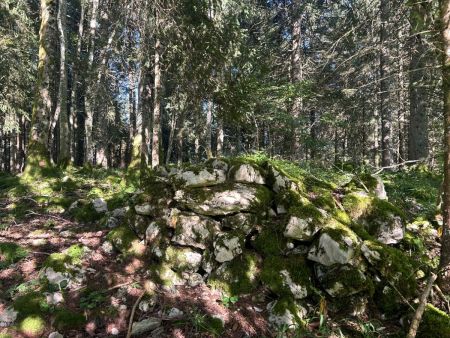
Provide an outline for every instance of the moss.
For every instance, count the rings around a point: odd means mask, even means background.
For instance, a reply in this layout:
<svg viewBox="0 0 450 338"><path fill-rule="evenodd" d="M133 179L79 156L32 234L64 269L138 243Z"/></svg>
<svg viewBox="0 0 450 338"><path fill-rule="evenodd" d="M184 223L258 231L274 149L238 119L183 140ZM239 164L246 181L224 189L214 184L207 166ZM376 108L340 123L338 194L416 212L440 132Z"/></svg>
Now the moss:
<svg viewBox="0 0 450 338"><path fill-rule="evenodd" d="M341 223L348 226L352 223L352 221L350 217L345 210L337 209L335 209L332 214L333 217Z"/></svg>
<svg viewBox="0 0 450 338"><path fill-rule="evenodd" d="M350 238L353 243L357 243L360 241L358 237L354 231L350 228L345 225L340 223L336 220L332 218L330 218L325 225L323 231L327 233L331 238L338 242L342 242L343 237L344 238Z"/></svg>
<svg viewBox="0 0 450 338"><path fill-rule="evenodd" d="M33 336L38 336L42 335L45 329L45 322L43 318L37 315L32 315L23 319L19 324L19 329L24 335L35 337Z"/></svg>
<svg viewBox="0 0 450 338"><path fill-rule="evenodd" d="M35 315L40 315L49 311L49 306L46 301L46 298L41 293L37 292L30 292L20 296L15 299L13 304L13 308L19 313L18 316L20 320L28 316Z"/></svg>
<svg viewBox="0 0 450 338"><path fill-rule="evenodd" d="M176 286L181 279L180 274L172 270L170 265L164 262L157 264L153 263L149 268L149 269L156 283L169 287Z"/></svg>
<svg viewBox="0 0 450 338"><path fill-rule="evenodd" d="M427 304L425 311L423 315L422 320L419 327L417 337L420 338L433 338L450 337L450 317L449 315L430 304Z"/></svg>
<svg viewBox="0 0 450 338"><path fill-rule="evenodd" d="M44 266L53 268L54 271L61 272L66 272L70 270L70 266L74 266L75 265L80 266L83 255L85 254L86 248L79 244L76 244L71 246L67 249L60 253L53 253L48 257L44 263Z"/></svg>
<svg viewBox="0 0 450 338"><path fill-rule="evenodd" d="M367 211L370 207L372 203L373 198L367 195L363 192L352 192L352 193L345 195L342 201L343 206L346 211L352 219L358 219L362 216L366 214Z"/></svg>
<svg viewBox="0 0 450 338"><path fill-rule="evenodd" d="M5 243L0 243L0 269L1 269L19 261L24 258L28 255L28 251L26 249L15 243L7 242L3 242Z"/></svg>
<svg viewBox="0 0 450 338"><path fill-rule="evenodd" d="M131 255L142 256L145 252L145 245L141 243L141 241L136 235L129 227L125 226L119 226L109 232L107 236L107 240L111 242L115 248L123 254L127 255Z"/></svg>
<svg viewBox="0 0 450 338"><path fill-rule="evenodd" d="M320 279L321 285L333 296L341 298L356 294L364 291L364 294L371 297L374 293L374 286L372 280L364 275L364 274L360 269L347 265L338 265L330 268L326 268L325 272Z"/></svg>
<svg viewBox="0 0 450 338"><path fill-rule="evenodd" d="M95 222L99 220L103 217L103 214L96 211L92 203L83 200L79 200L78 205L71 213L75 220L79 221L80 222L91 223Z"/></svg>
<svg viewBox="0 0 450 338"><path fill-rule="evenodd" d="M184 271L192 270L194 266L193 264L189 262L188 258L189 254L194 253L193 249L170 246L166 248L163 261L170 266L173 270L181 272Z"/></svg>
<svg viewBox="0 0 450 338"><path fill-rule="evenodd" d="M261 279L263 283L268 286L270 290L279 296L286 296L290 297L294 296L291 290L285 281L283 274L288 273L290 278L295 285L300 285L305 292L305 296L311 291L311 280L310 282L311 272L307 266L304 257L295 255L285 257L281 256L276 256L266 257L264 261L261 273Z"/></svg>
<svg viewBox="0 0 450 338"><path fill-rule="evenodd" d="M82 329L86 322L86 320L83 314L75 312L65 309L59 309L56 313L54 320L54 325L56 329L61 331L78 329Z"/></svg>
<svg viewBox="0 0 450 338"><path fill-rule="evenodd" d="M257 234L252 242L253 247L260 253L266 256L279 255L283 253L286 249L287 241L283 234L284 229L278 224L274 223L272 224L264 224L262 230Z"/></svg>
<svg viewBox="0 0 450 338"><path fill-rule="evenodd" d="M255 254L250 252L246 252L231 261L223 264L214 272L212 274L208 280L208 285L215 289L217 289L230 296L236 296L254 291L259 281L260 267L260 258Z"/></svg>
<svg viewBox="0 0 450 338"><path fill-rule="evenodd" d="M275 303L271 311L274 314L282 316L287 312L291 313L293 316L294 321L296 322L298 326L303 327L305 324L303 320L302 319L303 313L301 313L301 307L294 301L292 297L288 297L284 296L284 297L279 298Z"/></svg>

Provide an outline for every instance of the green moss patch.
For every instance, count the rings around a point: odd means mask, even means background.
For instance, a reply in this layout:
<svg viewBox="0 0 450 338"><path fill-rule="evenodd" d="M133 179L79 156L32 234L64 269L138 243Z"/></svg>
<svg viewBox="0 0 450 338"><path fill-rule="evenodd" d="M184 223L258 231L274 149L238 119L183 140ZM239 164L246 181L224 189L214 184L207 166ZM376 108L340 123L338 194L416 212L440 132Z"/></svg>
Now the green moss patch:
<svg viewBox="0 0 450 338"><path fill-rule="evenodd" d="M63 331L67 330L82 329L86 322L86 320L83 314L75 312L65 309L58 309L55 315L54 322L54 327L58 330Z"/></svg>
<svg viewBox="0 0 450 338"><path fill-rule="evenodd" d="M145 252L145 245L141 243L141 241L136 235L129 227L125 226L119 226L109 232L107 236L107 240L111 242L115 248L123 254L130 255L142 256Z"/></svg>
<svg viewBox="0 0 450 338"><path fill-rule="evenodd" d="M19 261L24 258L28 255L28 251L26 249L15 243L7 242L3 242L5 243L0 243L0 269L4 268L10 265Z"/></svg>
<svg viewBox="0 0 450 338"><path fill-rule="evenodd" d="M53 268L54 271L61 272L66 272L70 270L70 266L80 266L82 262L83 257L86 252L86 248L80 244L76 244L71 246L62 252L60 253L53 253L48 257L44 263L44 266Z"/></svg>
<svg viewBox="0 0 450 338"><path fill-rule="evenodd" d="M303 256L293 255L287 257L277 256L266 257L264 260L263 267L261 273L261 279L263 283L268 286L270 290L279 296L285 296L297 298L305 298L310 291L312 286L310 278L311 276L311 271L307 266Z"/></svg>
<svg viewBox="0 0 450 338"><path fill-rule="evenodd" d="M284 229L285 228L276 223L268 223L263 225L261 231L257 234L252 242L253 247L260 253L266 256L279 255L283 253L286 249L287 241L283 234Z"/></svg>
<svg viewBox="0 0 450 338"><path fill-rule="evenodd" d="M19 326L18 326L20 331L27 336L35 337L38 336L42 335L45 329L45 322L43 318L37 315L32 315L27 317L20 321Z"/></svg>
<svg viewBox="0 0 450 338"><path fill-rule="evenodd" d="M255 254L250 252L246 252L231 261L224 263L212 274L208 280L208 285L215 289L221 290L225 294L232 296L236 296L249 293L255 290L259 281L261 259Z"/></svg>
<svg viewBox="0 0 450 338"><path fill-rule="evenodd" d="M425 311L423 315L422 320L419 327L417 337L420 338L433 338L450 337L450 317L449 315L430 304L427 304Z"/></svg>

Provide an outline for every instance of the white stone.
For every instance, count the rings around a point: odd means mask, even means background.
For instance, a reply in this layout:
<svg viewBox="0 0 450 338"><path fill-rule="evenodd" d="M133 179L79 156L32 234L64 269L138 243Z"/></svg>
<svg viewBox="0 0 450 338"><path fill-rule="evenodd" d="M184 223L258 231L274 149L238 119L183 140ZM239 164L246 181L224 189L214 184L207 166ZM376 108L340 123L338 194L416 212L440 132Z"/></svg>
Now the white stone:
<svg viewBox="0 0 450 338"><path fill-rule="evenodd" d="M377 230L377 238L381 243L388 244L396 244L402 240L404 236L404 229L402 219L398 216L391 216L389 220L384 222L380 224Z"/></svg>
<svg viewBox="0 0 450 338"><path fill-rule="evenodd" d="M18 313L17 311L16 311L11 307L4 310L3 311L0 315L0 325L3 325L8 326L12 324L16 321Z"/></svg>
<svg viewBox="0 0 450 338"><path fill-rule="evenodd" d="M140 336L161 326L161 319L156 318L152 317L153 318L148 318L138 322L134 322L132 325L131 335L134 336Z"/></svg>
<svg viewBox="0 0 450 338"><path fill-rule="evenodd" d="M237 167L237 170L236 167L235 167L231 169L232 174L234 171L234 175L233 178L236 182L247 183L265 184L265 180L264 178L259 171L249 164L242 164Z"/></svg>
<svg viewBox="0 0 450 338"><path fill-rule="evenodd" d="M97 213L104 213L108 211L107 203L101 198L97 198L92 201L92 203L94 208Z"/></svg>
<svg viewBox="0 0 450 338"><path fill-rule="evenodd" d="M44 270L44 274L47 279L51 284L60 285L65 281L68 285L70 282L70 275L66 273L59 272L55 272L52 267L49 267Z"/></svg>
<svg viewBox="0 0 450 338"><path fill-rule="evenodd" d="M149 204L144 204L140 205L136 205L135 208L135 212L140 215L147 216L151 215L155 208L155 207Z"/></svg>
<svg viewBox="0 0 450 338"><path fill-rule="evenodd" d="M115 327L114 326L111 330L111 334L115 336L119 334L119 330Z"/></svg>
<svg viewBox="0 0 450 338"><path fill-rule="evenodd" d="M283 269L280 273L282 277L283 281L283 284L287 287L288 287L295 299L301 299L306 298L308 294L307 289L307 288L299 284L296 284L292 279L288 271Z"/></svg>
<svg viewBox="0 0 450 338"><path fill-rule="evenodd" d="M223 170L213 169L211 172L205 169L204 169L196 173L192 171L188 171L180 172L176 174L176 178L181 180L184 182L184 186L189 187L202 187L220 184L226 182L226 175Z"/></svg>
<svg viewBox="0 0 450 338"><path fill-rule="evenodd" d="M228 165L225 161L218 159L214 159L211 164L212 168L217 169L219 169L225 171L225 172L228 171Z"/></svg>
<svg viewBox="0 0 450 338"><path fill-rule="evenodd" d="M272 167L272 172L274 179L273 186L272 184L272 189L277 193L284 189L288 189L291 187L292 183L288 178L283 175L277 170L273 168Z"/></svg>
<svg viewBox="0 0 450 338"><path fill-rule="evenodd" d="M119 224L119 220L117 218L113 217L109 217L106 222L106 227L110 228L114 228L118 226Z"/></svg>
<svg viewBox="0 0 450 338"><path fill-rule="evenodd" d="M175 308L170 309L167 315L168 318L171 319L179 318L183 316L183 311L179 310L180 309L173 307Z"/></svg>
<svg viewBox="0 0 450 338"><path fill-rule="evenodd" d="M379 176L375 176L377 183L375 189L374 188L374 193L379 199L386 200L388 199L387 195L383 181Z"/></svg>
<svg viewBox="0 0 450 338"><path fill-rule="evenodd" d="M313 218L308 218L304 219L293 216L291 216L284 232L285 237L297 240L303 241L307 241L311 240L314 235L320 230L319 226L313 223Z"/></svg>
<svg viewBox="0 0 450 338"><path fill-rule="evenodd" d="M124 208L119 208L115 209L111 212L111 216L117 218L125 217L125 216L129 209L129 207L122 207Z"/></svg>
<svg viewBox="0 0 450 338"><path fill-rule="evenodd" d="M56 331L51 333L50 333L48 337L49 338L64 338L64 336L58 332Z"/></svg>
<svg viewBox="0 0 450 338"><path fill-rule="evenodd" d="M107 241L105 241L102 245L102 247L101 245L103 251L108 254L112 254L114 252L114 248L111 242Z"/></svg>
<svg viewBox="0 0 450 338"><path fill-rule="evenodd" d="M149 302L145 301L141 301L138 306L140 311L144 312L148 312L150 308L150 306Z"/></svg>
<svg viewBox="0 0 450 338"><path fill-rule="evenodd" d="M212 240L213 234L219 230L219 223L213 220L198 215L187 213L182 213L172 217L170 221L175 226L175 234L172 238L172 242L182 245L193 246L202 249L206 249L208 242Z"/></svg>
<svg viewBox="0 0 450 338"><path fill-rule="evenodd" d="M64 302L64 300L63 296L61 292L56 292L52 293L44 293L44 294L46 297L46 302L51 305L56 305L60 303Z"/></svg>
<svg viewBox="0 0 450 338"><path fill-rule="evenodd" d="M340 243L336 241L326 233L323 233L320 237L319 242L312 246L308 254L308 259L319 263L323 265L328 266L335 264L345 264L350 263L354 255L353 242L351 238L343 237Z"/></svg>
<svg viewBox="0 0 450 338"><path fill-rule="evenodd" d="M269 319L268 317L269 322L273 327L278 328L284 327L285 328L295 328L299 325L296 320L296 316L301 320L306 314L306 310L302 307L298 305L296 307L296 314L292 313L291 310L287 309L282 313L274 313L274 309L276 306L277 301L273 301L267 305L267 309L269 313Z"/></svg>
<svg viewBox="0 0 450 338"><path fill-rule="evenodd" d="M159 236L161 232L160 226L155 222L152 222L147 228L145 234L145 239L147 244L152 245Z"/></svg>
<svg viewBox="0 0 450 338"><path fill-rule="evenodd" d="M183 204L188 208L199 214L213 216L224 216L244 211L248 211L255 207L260 201L258 198L258 190L256 187L237 183L231 189L220 191L205 191L211 194L205 201L203 197L196 194L189 194L179 190L175 195L175 200Z"/></svg>
<svg viewBox="0 0 450 338"><path fill-rule="evenodd" d="M370 249L366 244L367 243L363 243L361 246L361 251L364 256L369 262L369 263L374 264L381 259L379 252Z"/></svg>
<svg viewBox="0 0 450 338"><path fill-rule="evenodd" d="M234 236L232 237L227 234L220 234L217 238L214 243L214 253L216 261L222 263L231 260L237 256L242 253L241 242L240 238Z"/></svg>

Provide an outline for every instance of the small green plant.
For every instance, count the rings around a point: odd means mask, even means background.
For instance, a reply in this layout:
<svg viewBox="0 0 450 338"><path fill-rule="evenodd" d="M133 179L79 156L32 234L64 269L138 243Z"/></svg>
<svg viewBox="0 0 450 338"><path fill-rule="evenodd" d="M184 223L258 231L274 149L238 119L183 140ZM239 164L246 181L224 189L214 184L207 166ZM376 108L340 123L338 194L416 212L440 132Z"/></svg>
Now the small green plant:
<svg viewBox="0 0 450 338"><path fill-rule="evenodd" d="M222 296L221 300L222 304L226 307L228 307L233 304L234 304L238 301L238 297L236 296Z"/></svg>
<svg viewBox="0 0 450 338"><path fill-rule="evenodd" d="M202 314L198 312L193 312L189 319L197 332L205 332L210 334L214 337L220 337L224 330L223 323L219 318L212 317L208 315Z"/></svg>
<svg viewBox="0 0 450 338"><path fill-rule="evenodd" d="M90 310L95 308L97 307L104 302L105 302L106 298L104 292L100 291L93 291L81 296L80 301L80 308L86 310L86 309Z"/></svg>
<svg viewBox="0 0 450 338"><path fill-rule="evenodd" d="M361 333L364 338L375 338L380 336L380 331L384 328L378 326L371 322L363 322L359 323Z"/></svg>

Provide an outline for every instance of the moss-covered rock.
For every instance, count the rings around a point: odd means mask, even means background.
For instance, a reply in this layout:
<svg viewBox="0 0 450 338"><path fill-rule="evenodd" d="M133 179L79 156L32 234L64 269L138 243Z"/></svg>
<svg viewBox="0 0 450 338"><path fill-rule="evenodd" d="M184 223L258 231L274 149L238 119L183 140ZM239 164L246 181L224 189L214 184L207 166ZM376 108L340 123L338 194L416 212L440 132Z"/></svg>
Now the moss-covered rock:
<svg viewBox="0 0 450 338"><path fill-rule="evenodd" d="M129 227L125 226L119 226L109 232L106 238L110 242L111 242L116 249L123 254L127 255L131 255L142 256L145 252L146 248L144 244Z"/></svg>
<svg viewBox="0 0 450 338"><path fill-rule="evenodd" d="M261 273L261 280L270 290L279 296L283 296L292 297L296 299L302 299L308 296L311 290L311 271L307 266L303 256L291 255L286 257L280 256L272 256L264 258L263 267Z"/></svg>
<svg viewBox="0 0 450 338"><path fill-rule="evenodd" d="M237 183L235 184L226 184L208 188L203 188L178 190L175 195L175 199L180 205L197 213L202 215L215 216L223 216L241 212L248 212L261 213L261 210L266 210L272 199L272 195L270 191L267 187L260 185L248 185Z"/></svg>
<svg viewBox="0 0 450 338"><path fill-rule="evenodd" d="M258 233L254 236L251 243L255 250L265 256L281 255L286 251L287 247L287 238L283 235L284 229L284 224L279 224L276 222L265 222Z"/></svg>
<svg viewBox="0 0 450 338"><path fill-rule="evenodd" d="M214 252L215 260L221 263L232 260L237 256L241 254L244 246L245 235L239 231L230 231L232 232L220 233L215 237L214 243Z"/></svg>
<svg viewBox="0 0 450 338"><path fill-rule="evenodd" d="M290 297L283 297L279 299L272 302L267 305L267 309L269 313L269 323L275 328L284 330L289 329L295 329L304 325L303 319L306 317L307 311L303 306L296 302Z"/></svg>
<svg viewBox="0 0 450 338"><path fill-rule="evenodd" d="M165 250L163 260L172 270L180 272L187 271L194 272L198 270L201 265L202 261L202 254L192 249L186 247L182 247L168 246Z"/></svg>
<svg viewBox="0 0 450 338"><path fill-rule="evenodd" d="M48 268L52 268L56 272L71 272L76 267L81 265L83 256L88 252L88 248L83 246L79 244L75 244L66 249L59 253L53 253L46 259L44 263L44 267Z"/></svg>
<svg viewBox="0 0 450 338"><path fill-rule="evenodd" d="M24 258L28 255L28 251L26 249L15 243L9 242L2 242L4 243L0 243L0 269L1 269L19 261Z"/></svg>
<svg viewBox="0 0 450 338"><path fill-rule="evenodd" d="M361 241L355 233L348 227L332 219L330 219L328 224L322 229L320 237L311 247L308 253L308 259L329 267L334 264L354 264L357 258L359 258L359 246Z"/></svg>
<svg viewBox="0 0 450 338"><path fill-rule="evenodd" d="M238 295L250 293L255 290L259 281L261 258L255 254L250 252L246 252L231 261L223 263L218 269L214 271L208 279L208 285L215 289L221 290L225 294L230 295Z"/></svg>
<svg viewBox="0 0 450 338"><path fill-rule="evenodd" d="M321 265L316 265L315 271L320 284L330 296L339 298L351 296L363 292L367 295L371 296L375 290L370 276L367 276L359 267L355 267L348 265L335 265L330 267L326 267Z"/></svg>
<svg viewBox="0 0 450 338"><path fill-rule="evenodd" d="M260 218L257 214L249 213L236 213L238 214L231 215L224 218L221 221L222 228L242 231L243 233L248 234L260 223Z"/></svg>
<svg viewBox="0 0 450 338"><path fill-rule="evenodd" d="M449 315L430 304L427 304L425 311L423 315L422 320L419 327L417 337L420 338L433 338L450 337L450 317Z"/></svg>

